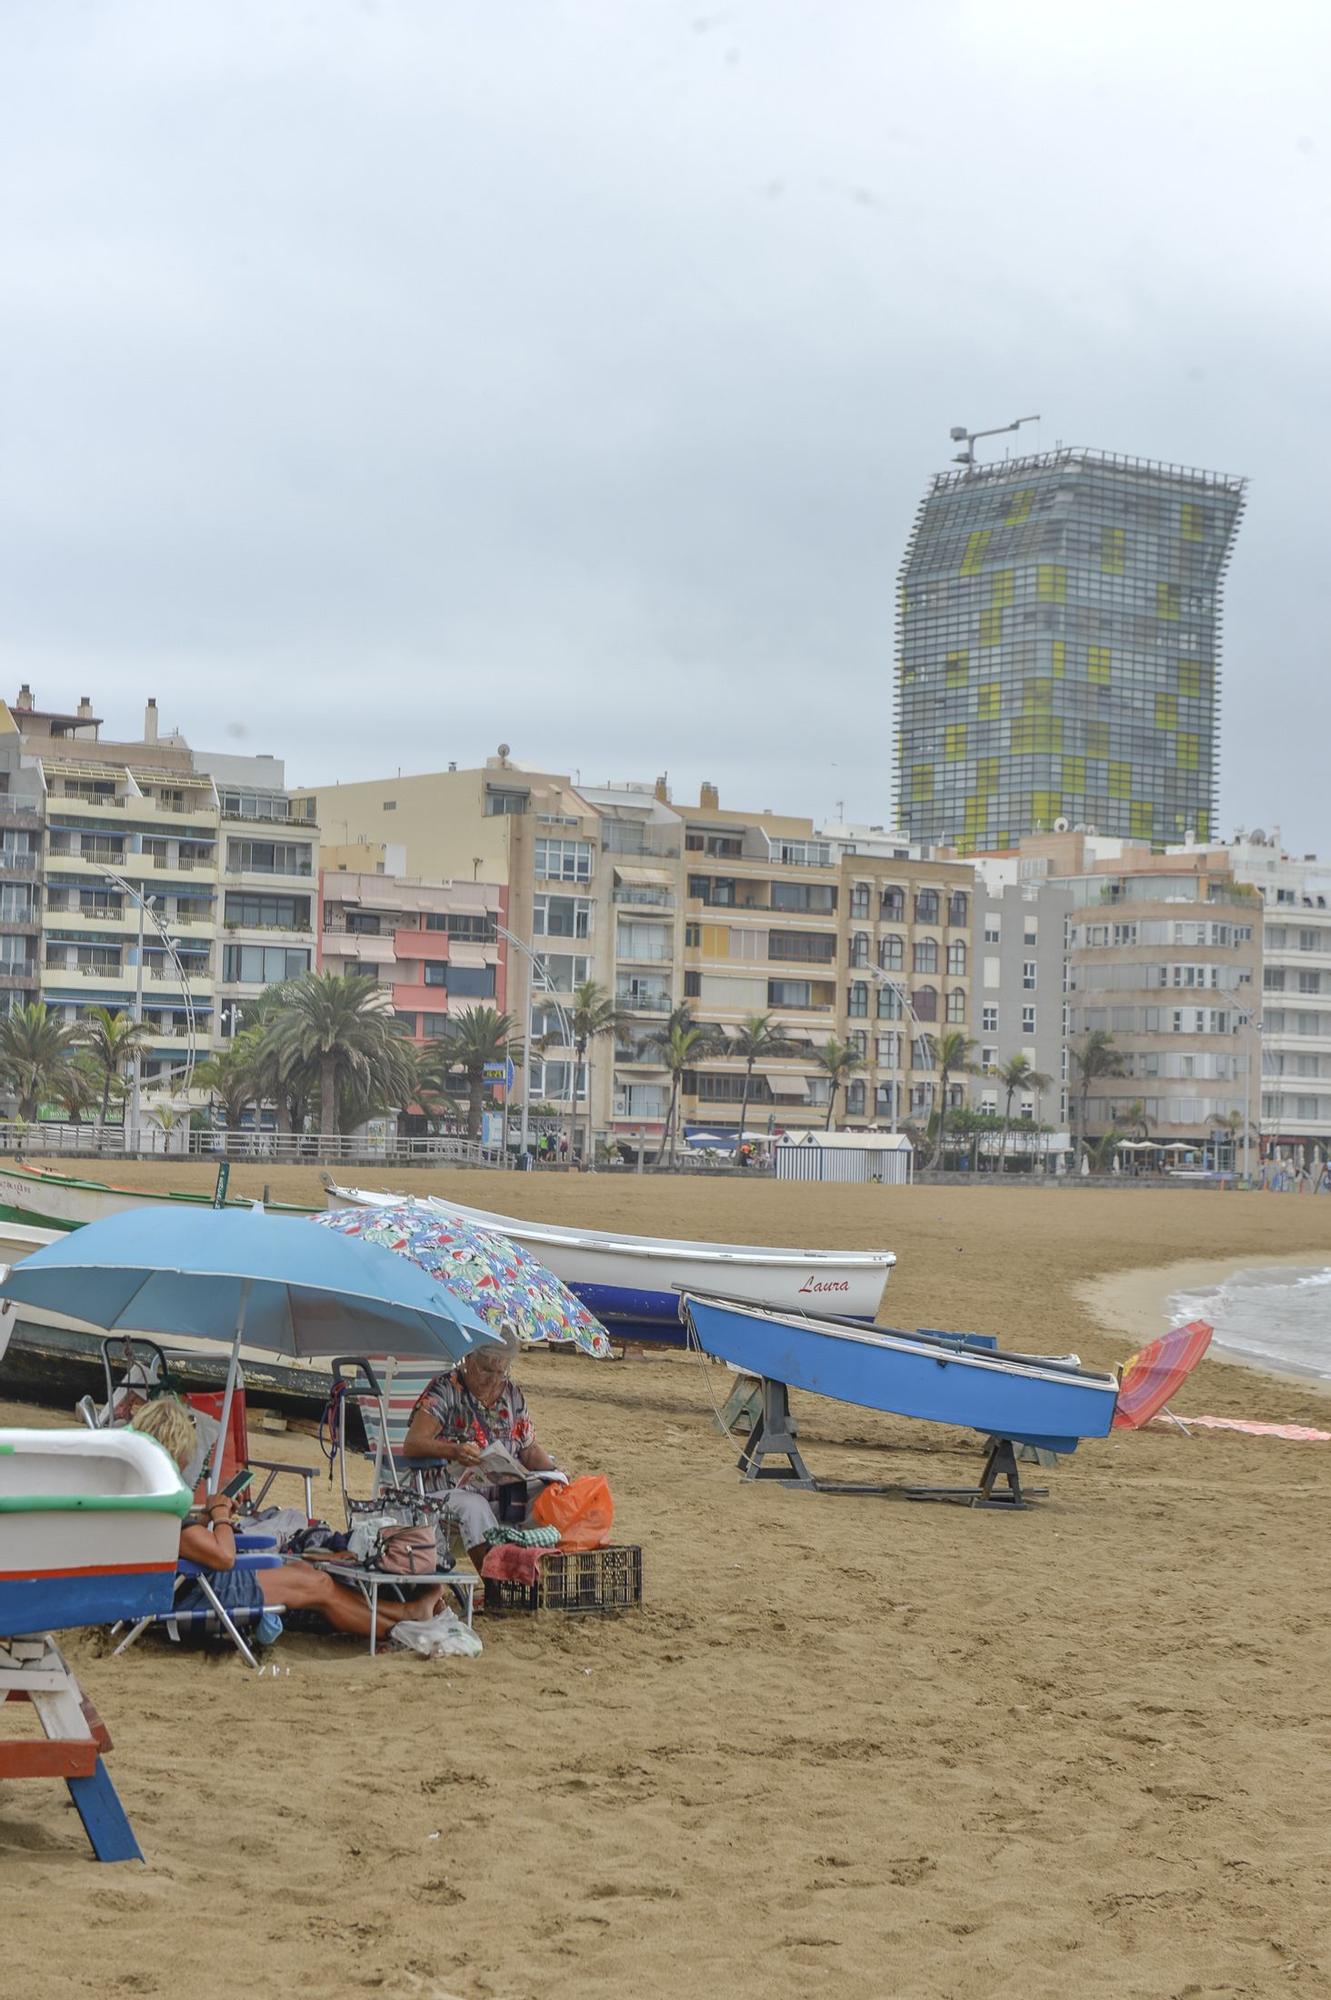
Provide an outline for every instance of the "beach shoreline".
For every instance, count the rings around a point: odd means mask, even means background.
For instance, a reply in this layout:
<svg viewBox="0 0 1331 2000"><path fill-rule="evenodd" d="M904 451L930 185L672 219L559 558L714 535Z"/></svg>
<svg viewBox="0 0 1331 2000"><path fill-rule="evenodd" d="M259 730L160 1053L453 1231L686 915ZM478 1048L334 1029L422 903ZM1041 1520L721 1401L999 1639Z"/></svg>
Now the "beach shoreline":
<svg viewBox="0 0 1331 2000"><path fill-rule="evenodd" d="M1142 1343L1168 1330L1171 1324L1170 1303L1176 1296L1212 1291L1236 1276L1259 1271L1283 1272L1292 1277L1327 1270L1331 1265L1326 1253L1291 1251L1271 1254L1251 1253L1224 1258L1184 1259L1165 1265L1140 1266L1103 1275L1078 1286L1078 1294L1089 1313L1106 1328ZM1331 1396L1331 1380L1323 1373L1294 1364L1280 1365L1268 1358L1218 1341L1213 1343L1208 1358L1223 1365L1269 1378L1323 1396Z"/></svg>

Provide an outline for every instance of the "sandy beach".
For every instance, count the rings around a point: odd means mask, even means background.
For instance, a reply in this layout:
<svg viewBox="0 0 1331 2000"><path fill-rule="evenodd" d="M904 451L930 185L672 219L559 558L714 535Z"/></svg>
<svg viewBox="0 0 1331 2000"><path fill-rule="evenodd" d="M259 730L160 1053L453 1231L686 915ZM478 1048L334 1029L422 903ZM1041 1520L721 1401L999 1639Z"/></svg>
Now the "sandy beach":
<svg viewBox="0 0 1331 2000"><path fill-rule="evenodd" d="M741 1486L713 1419L704 1367L688 1355L605 1364L533 1353L520 1366L540 1435L576 1468L606 1471L618 1501L617 1536L644 1546L646 1605L614 1621L486 1619L477 1662L371 1661L353 1642L286 1635L265 1672L148 1643L120 1662L92 1635L69 1647L117 1742L111 1765L150 1865L97 1869L58 1783L11 1784L0 1791L0 1864L7 1990L28 1995L410 1994L428 2000L752 2000L778 1992L936 2000L1253 1996L1331 1992L1327 1841L1331 1770L1323 1590L1331 1448L1225 1435L1126 1434L1087 1446L1049 1475L1050 1501L1015 1516ZM1331 1201L1192 1191L834 1189L707 1181L440 1175L394 1177L533 1215L737 1240L893 1247L900 1260L884 1308L892 1322L994 1330L1010 1343L1112 1365L1157 1331L1176 1265L1331 1261ZM976 1468L975 1439L810 1399L796 1404L811 1467L844 1477L958 1481ZM1180 1408L1330 1425L1328 1400L1310 1387L1208 1362ZM318 1200L315 1173L236 1170L232 1190ZM143 1170L147 1185L208 1184L202 1169ZM279 1442L294 1459L318 1449L294 1434Z"/></svg>

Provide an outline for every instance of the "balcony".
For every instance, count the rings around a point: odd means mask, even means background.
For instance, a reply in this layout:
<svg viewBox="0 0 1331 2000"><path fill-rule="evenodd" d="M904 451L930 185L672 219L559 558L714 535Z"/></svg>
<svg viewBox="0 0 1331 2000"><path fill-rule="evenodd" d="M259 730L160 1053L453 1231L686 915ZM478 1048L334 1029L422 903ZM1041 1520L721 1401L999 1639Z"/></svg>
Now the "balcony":
<svg viewBox="0 0 1331 2000"><path fill-rule="evenodd" d="M664 884L659 887L637 886L630 887L620 885L613 890L613 901L616 905L640 907L668 912L674 911L675 899L672 890Z"/></svg>
<svg viewBox="0 0 1331 2000"><path fill-rule="evenodd" d="M312 861L303 866L297 865L258 864L254 862L238 863L228 860L223 873L229 878L252 876L268 878L276 877L289 879L312 880L315 872Z"/></svg>
<svg viewBox="0 0 1331 2000"><path fill-rule="evenodd" d="M670 943L664 936L660 944L646 942L632 947L616 942L616 961L623 963L646 964L672 964L674 954Z"/></svg>
<svg viewBox="0 0 1331 2000"><path fill-rule="evenodd" d="M672 1010L673 1002L669 994L664 992L640 992L619 991L616 995L615 1005L619 1010L631 1013L644 1013L667 1016Z"/></svg>
<svg viewBox="0 0 1331 2000"><path fill-rule="evenodd" d="M657 828L651 825L602 818L600 830L602 852L610 856L673 859L677 859L681 852L679 832L672 828Z"/></svg>

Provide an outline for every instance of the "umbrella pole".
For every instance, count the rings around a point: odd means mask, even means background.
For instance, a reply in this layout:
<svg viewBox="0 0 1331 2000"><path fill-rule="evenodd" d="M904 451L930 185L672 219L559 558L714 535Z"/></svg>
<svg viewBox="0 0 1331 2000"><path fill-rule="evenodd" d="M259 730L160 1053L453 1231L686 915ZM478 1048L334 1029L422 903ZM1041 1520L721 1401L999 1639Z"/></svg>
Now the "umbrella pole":
<svg viewBox="0 0 1331 2000"><path fill-rule="evenodd" d="M221 1426L210 1472L208 1492L215 1495L219 1486L229 1422L239 1370L239 1351L246 1319L250 1284L250 1279L243 1279L241 1286L240 1299L221 1415Z"/></svg>

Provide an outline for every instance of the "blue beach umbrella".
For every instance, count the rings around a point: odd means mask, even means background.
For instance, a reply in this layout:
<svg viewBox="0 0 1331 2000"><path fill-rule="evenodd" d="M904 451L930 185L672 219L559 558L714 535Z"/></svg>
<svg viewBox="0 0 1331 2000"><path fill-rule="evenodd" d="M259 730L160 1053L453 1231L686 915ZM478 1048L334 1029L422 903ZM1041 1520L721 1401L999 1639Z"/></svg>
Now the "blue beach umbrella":
<svg viewBox="0 0 1331 2000"><path fill-rule="evenodd" d="M105 1329L230 1341L231 1354L220 1426L225 1436L243 1344L279 1354L313 1358L386 1349L394 1354L460 1359L476 1347L501 1341L463 1299L409 1261L371 1243L309 1228L303 1219L270 1217L261 1210L186 1210L162 1205L109 1216L63 1236L14 1267L0 1286L0 1298L76 1317ZM216 1453L211 1482L215 1491L222 1464Z"/></svg>

